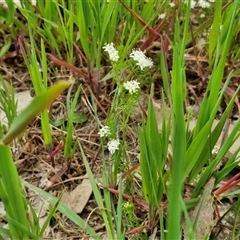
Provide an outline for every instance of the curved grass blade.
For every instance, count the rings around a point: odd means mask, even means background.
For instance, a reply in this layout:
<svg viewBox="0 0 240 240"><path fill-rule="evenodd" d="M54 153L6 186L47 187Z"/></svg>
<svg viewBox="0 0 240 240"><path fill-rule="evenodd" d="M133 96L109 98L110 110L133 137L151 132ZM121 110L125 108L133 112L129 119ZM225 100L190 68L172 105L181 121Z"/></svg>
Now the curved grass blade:
<svg viewBox="0 0 240 240"><path fill-rule="evenodd" d="M25 129L28 124L32 122L35 117L52 103L56 97L62 93L65 90L73 83L69 81L59 81L59 82L40 94L35 98L33 100L16 118L11 125L9 130L0 142L0 144L8 144L15 138Z"/></svg>

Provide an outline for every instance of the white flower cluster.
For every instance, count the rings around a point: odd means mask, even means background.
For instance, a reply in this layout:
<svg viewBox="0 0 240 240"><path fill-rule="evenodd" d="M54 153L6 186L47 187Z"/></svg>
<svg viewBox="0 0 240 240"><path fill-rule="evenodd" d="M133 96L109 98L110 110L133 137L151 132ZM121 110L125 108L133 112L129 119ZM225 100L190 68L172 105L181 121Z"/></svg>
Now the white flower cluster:
<svg viewBox="0 0 240 240"><path fill-rule="evenodd" d="M105 46L103 46L104 51L106 51L108 53L110 60L114 62L118 61L119 57L118 51L116 49L113 44L114 43L108 43L110 44L105 44Z"/></svg>
<svg viewBox="0 0 240 240"><path fill-rule="evenodd" d="M163 13L158 15L158 19L162 19L165 18L166 14L167 13Z"/></svg>
<svg viewBox="0 0 240 240"><path fill-rule="evenodd" d="M146 56L139 48L139 50L135 50L135 49L130 53L130 57L136 61L138 62L136 64L141 68L139 69L143 70L143 68L147 67L151 67L153 66L153 62L152 59L151 59L147 57Z"/></svg>
<svg viewBox="0 0 240 240"><path fill-rule="evenodd" d="M130 57L134 59L137 63L141 70L146 67L152 67L153 65L152 59L148 58L140 49L138 50L132 50ZM118 52L114 46L113 43L108 43L103 46L104 51L108 53L110 60L114 62L118 61L119 57L119 53Z"/></svg>
<svg viewBox="0 0 240 240"><path fill-rule="evenodd" d="M108 145L108 149L112 155L113 154L114 154L117 149L118 151L120 143L119 139L112 139L112 140L108 142L107 147Z"/></svg>
<svg viewBox="0 0 240 240"><path fill-rule="evenodd" d="M129 91L130 95L131 94L135 93L139 88L140 90L139 82L135 80L131 80L131 81L124 82L123 85L125 89Z"/></svg>
<svg viewBox="0 0 240 240"><path fill-rule="evenodd" d="M210 3L208 1L204 0L199 0L198 2L198 6L200 6L202 8L209 8L210 7Z"/></svg>
<svg viewBox="0 0 240 240"><path fill-rule="evenodd" d="M210 4L216 1L214 0L207 0L209 1L205 0L197 0L199 1L194 0L190 0L190 2L191 8L195 8L193 7L198 6L202 8L208 8L212 5ZM189 0L184 0L184 3L187 4L188 4Z"/></svg>
<svg viewBox="0 0 240 240"><path fill-rule="evenodd" d="M109 136L111 133L110 132L110 128L107 126L105 126L101 128L98 133L99 134L101 138Z"/></svg>
<svg viewBox="0 0 240 240"><path fill-rule="evenodd" d="M196 6L197 2L194 0L190 0L190 7L193 8ZM187 4L188 4L189 0L185 0L184 3Z"/></svg>
<svg viewBox="0 0 240 240"><path fill-rule="evenodd" d="M120 143L119 139L113 139L111 140L107 143L108 149L111 154L114 154L117 149L118 151ZM111 135L110 128L107 126L105 126L101 128L98 133L99 134L101 138L110 136Z"/></svg>
<svg viewBox="0 0 240 240"><path fill-rule="evenodd" d="M219 146L215 145L213 149L212 148L212 153L213 155L217 155L220 149Z"/></svg>

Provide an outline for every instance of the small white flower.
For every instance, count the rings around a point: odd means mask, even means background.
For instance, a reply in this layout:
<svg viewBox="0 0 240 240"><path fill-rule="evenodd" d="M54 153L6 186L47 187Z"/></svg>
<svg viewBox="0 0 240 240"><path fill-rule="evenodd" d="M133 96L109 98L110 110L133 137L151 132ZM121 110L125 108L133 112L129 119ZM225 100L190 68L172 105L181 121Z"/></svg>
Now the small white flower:
<svg viewBox="0 0 240 240"><path fill-rule="evenodd" d="M190 0L190 7L193 8L196 6L197 2L194 0ZM188 4L189 0L184 0L184 3L187 4Z"/></svg>
<svg viewBox="0 0 240 240"><path fill-rule="evenodd" d="M200 18L204 18L205 16L206 15L202 13L200 16Z"/></svg>
<svg viewBox="0 0 240 240"><path fill-rule="evenodd" d="M131 94L135 93L139 88L140 90L139 82L135 80L130 80L132 81L128 81L124 83L123 84L124 88L129 91L130 95Z"/></svg>
<svg viewBox="0 0 240 240"><path fill-rule="evenodd" d="M217 155L219 151L220 148L219 148L216 144L212 150L212 154L214 155Z"/></svg>
<svg viewBox="0 0 240 240"><path fill-rule="evenodd" d="M210 3L205 0L199 0L198 3L199 6L203 8L209 8L210 7Z"/></svg>
<svg viewBox="0 0 240 240"><path fill-rule="evenodd" d="M159 13L158 19L162 19L165 18L166 14L164 13L160 14Z"/></svg>
<svg viewBox="0 0 240 240"><path fill-rule="evenodd" d="M196 6L197 2L195 0L191 0L190 3L190 7L193 8ZM188 1L190 0L184 0L184 3L187 4L188 4Z"/></svg>
<svg viewBox="0 0 240 240"><path fill-rule="evenodd" d="M196 5L197 4L196 1L192 0L191 0L190 5L191 8L194 8Z"/></svg>
<svg viewBox="0 0 240 240"><path fill-rule="evenodd" d="M209 35L209 31L204 30L202 33L202 34L204 37Z"/></svg>
<svg viewBox="0 0 240 240"><path fill-rule="evenodd" d="M153 65L152 59L148 58L140 49L138 50L132 50L131 55L130 53L130 57L134 59L136 62L137 60L137 65L139 66L142 71L144 69L142 68L148 67L152 67Z"/></svg>
<svg viewBox="0 0 240 240"><path fill-rule="evenodd" d="M169 5L169 6L173 8L174 6L175 8L175 3L174 2L170 2Z"/></svg>
<svg viewBox="0 0 240 240"><path fill-rule="evenodd" d="M111 154L114 154L117 149L118 151L120 143L119 139L114 139L110 141L109 141L107 145L108 146L108 150L109 150Z"/></svg>
<svg viewBox="0 0 240 240"><path fill-rule="evenodd" d="M224 25L220 25L219 29L220 31L221 32L222 32L223 26Z"/></svg>
<svg viewBox="0 0 240 240"><path fill-rule="evenodd" d="M108 43L110 44L105 44L105 46L103 46L104 52L105 50L108 54L111 61L118 61L119 57L118 51L116 49L113 44L114 43Z"/></svg>
<svg viewBox="0 0 240 240"><path fill-rule="evenodd" d="M111 135L110 130L108 126L105 126L101 128L98 133L102 139L102 137L106 137L110 135L110 133Z"/></svg>

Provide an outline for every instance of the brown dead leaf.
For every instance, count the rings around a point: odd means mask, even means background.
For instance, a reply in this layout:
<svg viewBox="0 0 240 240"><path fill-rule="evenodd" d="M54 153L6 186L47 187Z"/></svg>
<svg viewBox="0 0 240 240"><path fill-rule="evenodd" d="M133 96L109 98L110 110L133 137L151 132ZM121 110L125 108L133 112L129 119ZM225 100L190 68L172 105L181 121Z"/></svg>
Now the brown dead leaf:
<svg viewBox="0 0 240 240"><path fill-rule="evenodd" d="M75 212L79 214L82 212L90 197L92 193L92 188L90 182L88 178L84 179L83 179L82 183L75 188L72 192L66 192L63 194L62 201L64 203L69 207Z"/></svg>
<svg viewBox="0 0 240 240"><path fill-rule="evenodd" d="M211 232L217 221L214 217L214 211L213 204L214 198L212 194L212 190L214 186L215 178L211 177L205 186L205 188L204 192L195 208L189 212L189 217L191 221L192 225L193 225L195 220L199 213L198 221L194 232L196 240L200 240L205 239L206 236ZM183 224L184 240L188 240L189 239L188 235L188 231L185 220Z"/></svg>

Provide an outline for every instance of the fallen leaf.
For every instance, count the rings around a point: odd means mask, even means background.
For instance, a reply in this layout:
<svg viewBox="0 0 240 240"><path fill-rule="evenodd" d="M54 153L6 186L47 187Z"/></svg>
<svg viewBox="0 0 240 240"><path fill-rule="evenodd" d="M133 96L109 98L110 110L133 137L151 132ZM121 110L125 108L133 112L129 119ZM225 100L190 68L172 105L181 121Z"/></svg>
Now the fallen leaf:
<svg viewBox="0 0 240 240"><path fill-rule="evenodd" d="M203 194L200 198L198 204L196 205L194 209L189 212L189 217L193 226L194 222L198 216L198 220L195 229L194 228L195 239L198 240L206 239L205 237L209 235L216 224L218 219L214 219L214 211L213 204L214 198L212 194L212 192L214 185L215 180L212 176L208 181L205 186L205 189ZM188 234L188 230L185 220L183 224L184 240L188 240L189 239Z"/></svg>
<svg viewBox="0 0 240 240"><path fill-rule="evenodd" d="M15 94L15 99L17 102L17 113L19 113L29 105L29 104L32 100L33 99L31 95L30 94L30 90L25 91L16 93Z"/></svg>
<svg viewBox="0 0 240 240"><path fill-rule="evenodd" d="M90 182L88 178L84 179L83 179L82 183L75 188L72 192L65 192L62 197L62 202L66 204L69 207L75 212L79 214L82 212L88 201L92 193L92 188Z"/></svg>

